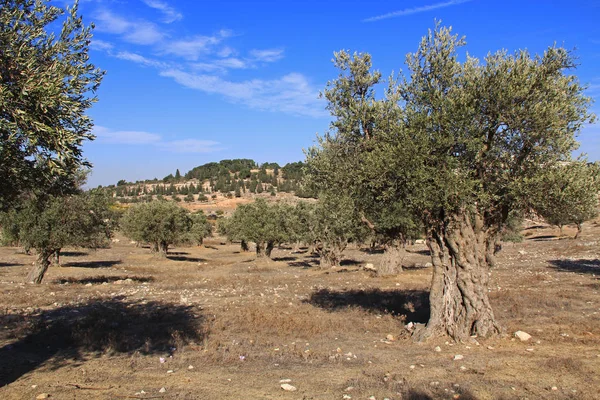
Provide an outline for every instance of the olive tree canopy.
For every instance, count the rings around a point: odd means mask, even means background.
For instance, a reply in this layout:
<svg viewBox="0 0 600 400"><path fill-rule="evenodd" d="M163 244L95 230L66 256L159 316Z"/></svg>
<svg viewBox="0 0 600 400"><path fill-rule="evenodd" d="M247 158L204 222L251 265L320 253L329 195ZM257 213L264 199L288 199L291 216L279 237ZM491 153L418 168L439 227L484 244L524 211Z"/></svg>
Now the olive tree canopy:
<svg viewBox="0 0 600 400"><path fill-rule="evenodd" d="M0 101L0 210L10 208L21 193L32 192L63 194L74 186L71 181L81 167L90 166L82 155L82 141L93 139L92 122L85 113L96 100L94 94L100 83L104 73L89 62L88 52L91 36L91 26L85 26L81 17L77 15L77 4L65 10L49 5L43 0L0 0ZM62 28L53 33L54 24L62 20Z"/></svg>
<svg viewBox="0 0 600 400"><path fill-rule="evenodd" d="M543 55L533 56L526 51L491 53L482 61L467 55L461 62L458 52L466 41L439 24L423 38L416 52L406 56L408 76L398 78L391 77L383 98L377 99L374 94L380 74L371 70L371 57L367 54L336 53L335 62L341 70L340 76L329 84L324 94L334 119L330 132L322 138L320 144L307 152L309 177L318 188L335 193L345 187L372 226L386 225L391 234L406 236L418 228L426 238L432 256L433 274L430 294L431 314L427 326L419 330L417 337L423 339L435 335L448 335L458 340L468 339L472 335L487 336L500 331L488 298L489 267L494 264L494 250L511 212L535 209L537 182L541 175L553 173L555 165L570 160L572 151L577 148L576 136L582 126L595 118L588 111L590 103L576 77L568 73L575 65L572 53L560 47L549 47Z"/></svg>

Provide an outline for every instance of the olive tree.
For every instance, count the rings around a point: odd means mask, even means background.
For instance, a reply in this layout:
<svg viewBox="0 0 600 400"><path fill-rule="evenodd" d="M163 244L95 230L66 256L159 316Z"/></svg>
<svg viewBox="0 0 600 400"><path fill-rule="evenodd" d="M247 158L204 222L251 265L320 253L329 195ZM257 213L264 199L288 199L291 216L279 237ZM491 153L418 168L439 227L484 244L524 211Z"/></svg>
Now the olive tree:
<svg viewBox="0 0 600 400"><path fill-rule="evenodd" d="M564 225L575 224L577 228L576 238L581 234L583 222L598 216L598 196L600 189L600 165L596 163L590 163L575 161L575 162L558 165L541 176L538 182L537 198L535 209L547 222L560 228L561 232Z"/></svg>
<svg viewBox="0 0 600 400"><path fill-rule="evenodd" d="M0 96L0 181L0 210L12 207L22 193L65 194L75 185L72 179L79 168L89 165L82 155L82 144L84 140L93 140L92 121L85 113L96 100L94 94L100 83L104 73L89 62L88 53L92 27L84 25L81 17L77 15L77 4L65 10L49 5L43 0L0 0ZM57 33L53 32L58 22L62 22L62 26Z"/></svg>
<svg viewBox="0 0 600 400"><path fill-rule="evenodd" d="M309 215L308 220L308 235L314 245L314 250L320 257L320 268L336 267L339 266L343 252L349 243L360 241L369 234L368 229L361 221L360 217L353 201L349 196L340 195L336 196L328 192L324 192L319 195L319 199Z"/></svg>
<svg viewBox="0 0 600 400"><path fill-rule="evenodd" d="M425 236L432 257L433 275L430 293L430 318L427 326L418 330L416 337L423 340L433 335L448 335L457 340L496 334L500 331L488 297L489 267L495 263L494 253L511 213L533 208L534 180L560 163L569 160L577 144L575 137L583 125L595 119L588 111L590 103L576 77L567 73L575 66L572 54L563 48L549 47L543 55L532 56L526 51L490 53L483 62L468 55L461 63L458 52L466 41L439 24L423 38L416 52L406 56L409 75L400 79L390 77L384 96L380 99L367 97L375 88L369 55L336 53L336 61L341 68L341 77L329 83L327 100L334 119L331 131L321 139L320 145L308 152L309 176L317 184L333 193L343 186L368 221L373 207L401 212L399 228L404 235L417 227ZM340 177L328 173L333 170L343 171ZM369 101L356 105L356 98Z"/></svg>
<svg viewBox="0 0 600 400"><path fill-rule="evenodd" d="M28 282L40 284L50 264L51 255L56 255L58 264L58 258L61 249L68 246L73 247L98 248L107 246L114 227L114 216L109 207L109 202L104 195L96 193L83 194L55 197L41 201L34 199L25 202L19 210L7 214L13 220L5 227L10 227L14 240L27 249L35 249L37 253L37 260L28 277Z"/></svg>
<svg viewBox="0 0 600 400"><path fill-rule="evenodd" d="M270 257L276 244L288 241L288 236L285 227L286 226L280 204L270 204L263 199L258 199L254 202L249 204L240 205L226 221L220 224L220 231L225 234L229 240L238 240L242 242L242 247L247 246L247 243L252 242L256 243L256 253L259 258L265 256Z"/></svg>
<svg viewBox="0 0 600 400"><path fill-rule="evenodd" d="M155 201L148 203L142 203L131 206L122 217L121 222L121 229L125 236L133 240L143 243L149 243L153 252L158 252L161 256L166 257L169 246L176 244L183 243L189 240L189 236L194 224L194 220L188 211L172 202L164 201Z"/></svg>

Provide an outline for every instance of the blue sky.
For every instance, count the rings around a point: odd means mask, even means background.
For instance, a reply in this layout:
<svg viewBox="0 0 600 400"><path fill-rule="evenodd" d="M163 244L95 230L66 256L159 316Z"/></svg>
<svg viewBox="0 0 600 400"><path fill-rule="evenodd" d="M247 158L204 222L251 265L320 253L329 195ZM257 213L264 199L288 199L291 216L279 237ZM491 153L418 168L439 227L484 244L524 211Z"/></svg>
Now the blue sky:
<svg viewBox="0 0 600 400"><path fill-rule="evenodd" d="M95 123L96 140L84 144L84 155L95 165L88 185L108 185L122 178L130 181L163 177L179 168L182 173L198 165L227 158L252 158L259 162L274 161L283 164L304 159L302 149L314 144L316 135L327 131L329 119L318 94L337 73L331 63L333 52L341 49L372 53L375 67L387 77L391 71L405 70L404 58L407 53L415 51L420 39L438 18L467 39L466 51L481 59L489 52L526 48L532 53L539 53L554 43L576 50L580 65L574 73L589 86L588 95L600 99L600 23L600 1L521 1L461 0L351 1L270 1L82 0L79 8L85 22L96 24L91 54L92 62L108 72L98 93L99 100L89 112ZM580 138L581 148L592 160L600 160L600 126L584 128ZM600 103L592 107L600 115Z"/></svg>

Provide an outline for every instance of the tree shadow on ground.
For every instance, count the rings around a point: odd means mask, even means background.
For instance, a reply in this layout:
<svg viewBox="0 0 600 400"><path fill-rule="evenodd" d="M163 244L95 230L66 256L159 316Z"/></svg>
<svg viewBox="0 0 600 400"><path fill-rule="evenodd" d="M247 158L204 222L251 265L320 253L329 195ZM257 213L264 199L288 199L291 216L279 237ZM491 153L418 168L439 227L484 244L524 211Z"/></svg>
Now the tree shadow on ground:
<svg viewBox="0 0 600 400"><path fill-rule="evenodd" d="M89 254L89 253L81 251L60 251L60 256L62 257L66 256L67 257L76 257L85 256Z"/></svg>
<svg viewBox="0 0 600 400"><path fill-rule="evenodd" d="M24 264L13 262L7 262L9 263L4 262L0 262L0 267L12 267L23 266Z"/></svg>
<svg viewBox="0 0 600 400"><path fill-rule="evenodd" d="M274 261L282 261L280 262L294 261L298 259L297 257L293 257L290 256L286 257L275 257L271 259Z"/></svg>
<svg viewBox="0 0 600 400"><path fill-rule="evenodd" d="M378 247L373 247L375 248L369 247L367 248L360 248L359 250L364 253L369 254L382 254L385 252L384 248Z"/></svg>
<svg viewBox="0 0 600 400"><path fill-rule="evenodd" d="M352 266L361 265L362 263L363 262L353 259L345 259L339 262L340 266Z"/></svg>
<svg viewBox="0 0 600 400"><path fill-rule="evenodd" d="M110 261L93 261L71 262L61 264L61 267L90 268L109 268L122 263L122 261L118 260L114 260Z"/></svg>
<svg viewBox="0 0 600 400"><path fill-rule="evenodd" d="M551 267L559 271L573 272L580 273L592 274L600 276L600 259L581 259L575 260L563 259L558 260L553 260L549 261Z"/></svg>
<svg viewBox="0 0 600 400"><path fill-rule="evenodd" d="M18 338L13 343L0 348L0 387L8 384L43 365L51 369L57 369L71 362L84 360L88 357L99 356L105 353L131 353L139 351L144 354L150 354L158 352L172 352L174 346L184 343L201 341L206 334L203 325L203 318L196 314L191 306L187 306L156 302L143 303L122 301L121 299L93 300L83 304L66 306L51 310L47 310L35 315L0 315L0 324L11 327L0 332L0 339L5 342L13 338Z"/></svg>
<svg viewBox="0 0 600 400"><path fill-rule="evenodd" d="M407 249L407 252L413 254L417 254L427 256L431 256L430 251L429 249L419 250L413 250Z"/></svg>
<svg viewBox="0 0 600 400"><path fill-rule="evenodd" d="M310 259L309 260L297 261L288 262L288 266L296 268L308 269L311 268L318 267L320 264L318 260Z"/></svg>
<svg viewBox="0 0 600 400"><path fill-rule="evenodd" d="M303 302L331 311L334 311L347 308L358 307L362 308L368 311L388 313L394 315L401 315L406 316L407 321L419 323L426 323L429 319L430 310L429 299L429 292L421 290L382 290L378 289L358 290L334 291L327 289L323 289L313 292L309 299Z"/></svg>
<svg viewBox="0 0 600 400"><path fill-rule="evenodd" d="M153 282L155 278L151 277L127 276L97 276L99 277L75 278L62 278L54 280L53 283L62 284L68 283L71 284L91 284L114 283L114 282L130 280L133 282L140 283Z"/></svg>
<svg viewBox="0 0 600 400"><path fill-rule="evenodd" d="M173 255L168 255L166 258L173 261L195 262L203 262L208 261L205 259L196 257L192 257Z"/></svg>
<svg viewBox="0 0 600 400"><path fill-rule="evenodd" d="M168 253L170 254L168 255L177 256L189 255L191 253L181 251L177 252L175 251L173 251Z"/></svg>
<svg viewBox="0 0 600 400"><path fill-rule="evenodd" d="M527 240L534 241L547 241L554 240L558 238L556 235L542 235L538 236L528 237Z"/></svg>

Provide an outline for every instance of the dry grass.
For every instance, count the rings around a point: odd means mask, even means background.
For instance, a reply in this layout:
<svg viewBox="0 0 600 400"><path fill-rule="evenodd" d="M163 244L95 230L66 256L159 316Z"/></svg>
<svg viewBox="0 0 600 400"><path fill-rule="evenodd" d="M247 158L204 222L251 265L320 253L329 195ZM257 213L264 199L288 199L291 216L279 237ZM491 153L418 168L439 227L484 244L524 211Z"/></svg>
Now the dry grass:
<svg viewBox="0 0 600 400"><path fill-rule="evenodd" d="M350 248L342 269L320 271L305 253L294 253L289 249L275 249L275 260L256 260L253 254L215 238L202 247L174 249L168 259L160 259L123 239L112 248L93 252L71 251L62 258L63 267L51 267L43 285L32 286L22 283L34 259L13 248L0 248L0 365L1 399L34 398L43 391L58 399L130 398L201 399L206 398L341 399L345 394L353 399L516 399L595 399L600 391L600 321L598 244L600 226L590 225L580 240L556 239L554 230L541 227L527 230L525 242L507 245L499 255L499 267L493 271L490 294L493 307L507 334L493 339L477 338L478 343L452 343L441 337L424 344L414 344L404 329L405 323L427 321L430 268L407 268L403 273L379 276L362 271L359 265L369 262L380 266L382 256ZM403 265L424 265L429 261L423 245L410 248ZM515 330L524 330L534 337L524 344L513 338ZM298 392L283 392L279 380L291 379ZM465 356L462 361L452 361L457 353Z"/></svg>

